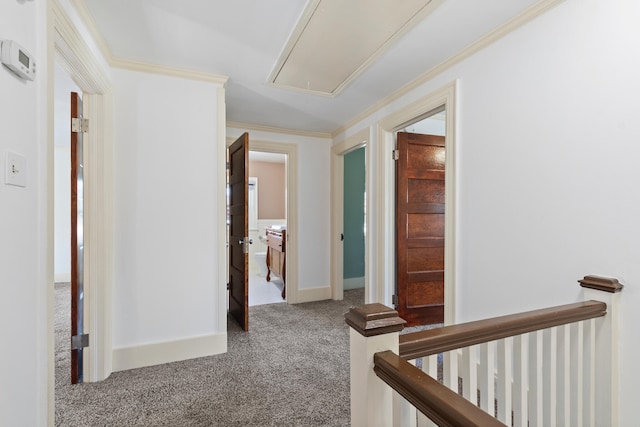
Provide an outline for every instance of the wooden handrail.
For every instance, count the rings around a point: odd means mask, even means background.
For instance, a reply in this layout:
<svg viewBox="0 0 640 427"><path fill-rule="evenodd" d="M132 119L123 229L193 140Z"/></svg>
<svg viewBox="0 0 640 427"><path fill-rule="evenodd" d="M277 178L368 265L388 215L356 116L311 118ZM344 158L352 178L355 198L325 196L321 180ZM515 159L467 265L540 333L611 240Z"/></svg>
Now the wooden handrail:
<svg viewBox="0 0 640 427"><path fill-rule="evenodd" d="M402 358L409 360L508 337L561 325L594 318L604 316L607 308L605 303L597 301L587 301L582 302L498 317L401 335L399 339L399 353Z"/></svg>
<svg viewBox="0 0 640 427"><path fill-rule="evenodd" d="M505 425L463 397L459 395L391 351L385 351L374 354L374 373L439 426L450 427L468 427L472 426L505 427Z"/></svg>

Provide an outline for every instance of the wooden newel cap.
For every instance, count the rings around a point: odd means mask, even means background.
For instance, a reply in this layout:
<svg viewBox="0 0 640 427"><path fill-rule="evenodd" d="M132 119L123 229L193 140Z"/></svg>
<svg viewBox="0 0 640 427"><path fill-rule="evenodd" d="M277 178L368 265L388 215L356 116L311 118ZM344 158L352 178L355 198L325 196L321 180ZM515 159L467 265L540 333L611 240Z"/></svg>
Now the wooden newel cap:
<svg viewBox="0 0 640 427"><path fill-rule="evenodd" d="M345 320L347 324L362 335L366 337L401 331L404 327L406 321L398 316L398 312L380 303L375 303L351 308L345 315Z"/></svg>
<svg viewBox="0 0 640 427"><path fill-rule="evenodd" d="M583 288L587 288L613 293L619 292L622 290L623 286L617 279L604 277L593 275L589 275L578 281Z"/></svg>

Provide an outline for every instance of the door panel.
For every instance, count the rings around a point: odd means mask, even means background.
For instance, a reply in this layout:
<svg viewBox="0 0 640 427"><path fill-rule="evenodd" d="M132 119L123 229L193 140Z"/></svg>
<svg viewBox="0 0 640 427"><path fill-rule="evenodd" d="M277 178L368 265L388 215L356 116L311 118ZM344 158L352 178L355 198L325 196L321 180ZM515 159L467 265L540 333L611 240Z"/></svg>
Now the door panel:
<svg viewBox="0 0 640 427"><path fill-rule="evenodd" d="M445 138L440 136L412 134L400 132L397 136L397 146L399 158L396 164L396 227L397 309L401 317L408 321L408 326L444 322L444 250Z"/></svg>
<svg viewBox="0 0 640 427"><path fill-rule="evenodd" d="M71 246L71 343L74 336L79 336L83 334L83 320L84 312L83 308L84 284L84 250L83 231L84 227L83 214L84 209L83 172L83 132L71 132L70 146L71 160ZM83 348L71 349L71 384L83 383ZM82 99L77 93L71 92L71 118L82 118Z"/></svg>
<svg viewBox="0 0 640 427"><path fill-rule="evenodd" d="M248 239L248 156L249 145L248 134L244 132L229 148L229 269L229 311L233 317L246 332L249 328L248 281L248 251L245 252L245 246L250 243L244 241Z"/></svg>

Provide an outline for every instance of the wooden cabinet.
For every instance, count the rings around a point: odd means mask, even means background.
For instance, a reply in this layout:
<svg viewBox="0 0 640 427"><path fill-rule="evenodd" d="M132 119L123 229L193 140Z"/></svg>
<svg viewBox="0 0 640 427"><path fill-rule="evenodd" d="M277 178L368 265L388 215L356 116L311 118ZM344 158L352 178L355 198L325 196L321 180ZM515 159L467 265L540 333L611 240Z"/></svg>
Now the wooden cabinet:
<svg viewBox="0 0 640 427"><path fill-rule="evenodd" d="M267 281L271 281L271 274L273 273L279 276L283 281L283 287L282 294L283 300L286 296L286 229L270 228L266 228L267 249L266 262L268 271L266 279Z"/></svg>

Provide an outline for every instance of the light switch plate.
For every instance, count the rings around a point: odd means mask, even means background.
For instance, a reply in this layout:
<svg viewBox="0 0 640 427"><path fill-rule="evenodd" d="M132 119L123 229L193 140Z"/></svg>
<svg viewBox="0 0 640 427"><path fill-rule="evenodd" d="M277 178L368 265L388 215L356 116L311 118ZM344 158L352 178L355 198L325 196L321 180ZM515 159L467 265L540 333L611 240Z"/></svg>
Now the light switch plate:
<svg viewBox="0 0 640 427"><path fill-rule="evenodd" d="M8 151L6 152L5 173L5 184L22 187L26 187L27 179L27 174L26 159L24 156Z"/></svg>

